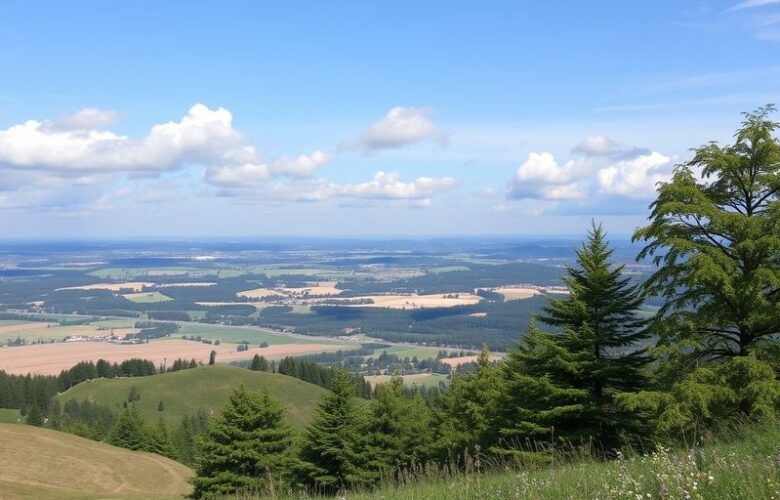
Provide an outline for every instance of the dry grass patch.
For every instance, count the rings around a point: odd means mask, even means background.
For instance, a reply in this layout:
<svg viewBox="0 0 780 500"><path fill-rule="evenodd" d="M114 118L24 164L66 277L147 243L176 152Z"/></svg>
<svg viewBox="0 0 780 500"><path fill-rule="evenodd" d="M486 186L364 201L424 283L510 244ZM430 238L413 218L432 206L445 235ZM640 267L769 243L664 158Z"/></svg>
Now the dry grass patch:
<svg viewBox="0 0 780 500"><path fill-rule="evenodd" d="M114 292L118 292L124 290L131 290L134 292L139 292L146 288L155 286L155 283L145 282L126 282L124 283L101 283L79 286L58 288L56 291L67 290L106 290Z"/></svg>
<svg viewBox="0 0 780 500"><path fill-rule="evenodd" d="M12 374L29 374L56 375L82 361L96 361L100 359L119 363L130 358L141 358L150 360L156 365L179 358L192 359L207 364L211 350L217 351L217 363L251 359L256 353L270 359L274 359L297 355L308 354L344 349L346 344L320 344L316 343L271 345L264 348L255 347L239 352L236 344L212 345L194 341L171 339L142 344L124 345L105 342L80 342L45 344L0 348L0 369Z"/></svg>
<svg viewBox="0 0 780 500"><path fill-rule="evenodd" d="M348 300L362 299L371 299L374 303L366 304L343 304L352 307L372 307L397 309L443 308L478 304L482 298L476 295L465 293L459 294L441 294L419 295L370 295L362 297L358 297Z"/></svg>
<svg viewBox="0 0 780 500"><path fill-rule="evenodd" d="M33 498L37 499L90 498L181 498L193 491L188 481L193 475L192 471L184 465L155 454L134 452L65 433L23 425L0 424L0 498Z"/></svg>
<svg viewBox="0 0 780 500"><path fill-rule="evenodd" d="M336 282L325 282L306 287L292 288L259 288L236 293L240 297L244 297L259 300L269 297L300 298L312 297L333 296L340 294L343 291L335 287Z"/></svg>
<svg viewBox="0 0 780 500"><path fill-rule="evenodd" d="M478 358L477 354L472 356L467 356L452 358L444 358L440 360L440 362L454 368L464 364L473 363L477 362ZM504 356L496 354L490 354L489 359L494 362L502 360Z"/></svg>
<svg viewBox="0 0 780 500"><path fill-rule="evenodd" d="M528 299L540 293L538 290L530 288L516 287L507 286L494 289L492 289L493 292L501 294L506 301Z"/></svg>

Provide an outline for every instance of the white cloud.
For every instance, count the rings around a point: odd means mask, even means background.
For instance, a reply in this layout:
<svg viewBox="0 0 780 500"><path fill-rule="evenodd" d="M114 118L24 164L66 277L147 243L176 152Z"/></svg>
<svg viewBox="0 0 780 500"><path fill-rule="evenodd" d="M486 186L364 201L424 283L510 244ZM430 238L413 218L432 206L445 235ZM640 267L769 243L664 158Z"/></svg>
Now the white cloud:
<svg viewBox="0 0 780 500"><path fill-rule="evenodd" d="M320 151L316 151L310 155L301 155L295 158L291 158L284 156L270 164L250 162L238 164L209 167L206 171L204 178L208 183L218 186L227 187L238 187L255 185L266 182L272 177L281 176L304 177L311 177L317 168L330 160L330 156Z"/></svg>
<svg viewBox="0 0 780 500"><path fill-rule="evenodd" d="M589 151L593 153L566 162L561 166L550 152L530 153L525 162L518 167L506 197L511 200L542 200L552 202L576 201L580 205L584 204L592 207L600 205L614 204L616 196L622 199L643 200L651 199L655 192L657 183L670 180L672 170L671 159L658 152L641 149L623 149L605 136L591 136L579 144L573 151ZM565 205L558 205L557 209L566 209Z"/></svg>
<svg viewBox="0 0 780 500"><path fill-rule="evenodd" d="M109 122L109 115L95 110L83 110L69 119L36 121L32 120L0 131L0 167L46 170L60 173L94 171L164 171L189 163L210 163L224 159L243 143L243 138L232 126L232 114L223 108L213 110L196 103L180 121L155 125L145 137L136 140L110 131L99 129Z"/></svg>
<svg viewBox="0 0 780 500"><path fill-rule="evenodd" d="M647 154L613 164L599 170L597 174L598 186L602 193L618 195L635 198L651 198L655 192L657 183L669 181L671 176L670 165L671 159L657 152Z"/></svg>
<svg viewBox="0 0 780 500"><path fill-rule="evenodd" d="M383 149L395 149L416 143L429 138L437 138L444 141L444 136L439 130L431 118L431 111L423 108L403 107L393 107L383 118L373 124L362 134L357 138L342 145L344 149L360 150L365 154L372 154Z"/></svg>
<svg viewBox="0 0 780 500"><path fill-rule="evenodd" d="M514 177L509 195L510 198L518 199L529 198L555 200L576 199L584 196L583 192L576 183L576 179L587 173L583 171L584 165L571 160L560 166L550 152L535 153L531 152L525 162L519 166Z"/></svg>
<svg viewBox="0 0 780 500"><path fill-rule="evenodd" d="M765 6L780 3L780 0L745 0L728 9L728 11L733 11Z"/></svg>
<svg viewBox="0 0 780 500"><path fill-rule="evenodd" d="M85 108L78 111L72 116L63 117L55 119L50 122L53 129L58 130L98 130L103 129L115 124L119 118L119 113L109 110L103 110L95 108Z"/></svg>
<svg viewBox="0 0 780 500"><path fill-rule="evenodd" d="M584 138L573 150L573 152L589 155L604 155L612 151L616 146L615 142L603 134L597 134Z"/></svg>
<svg viewBox="0 0 780 500"><path fill-rule="evenodd" d="M389 203L402 202L414 207L426 207L431 205L433 196L453 189L458 184L453 177L434 178L420 177L411 181L403 181L398 173L379 171L374 176L372 180L360 183L350 183L342 184L331 182L321 178L272 183L252 186L244 183L242 187L226 186L219 192L220 195L237 198L239 202L298 201L312 202L336 199L354 199L368 201Z"/></svg>
<svg viewBox="0 0 780 500"><path fill-rule="evenodd" d="M436 178L422 177L410 182L403 182L398 173L387 173L379 170L371 181L358 184L348 184L337 187L337 196L376 199L392 199L427 200L434 194L452 189L457 184L453 177Z"/></svg>

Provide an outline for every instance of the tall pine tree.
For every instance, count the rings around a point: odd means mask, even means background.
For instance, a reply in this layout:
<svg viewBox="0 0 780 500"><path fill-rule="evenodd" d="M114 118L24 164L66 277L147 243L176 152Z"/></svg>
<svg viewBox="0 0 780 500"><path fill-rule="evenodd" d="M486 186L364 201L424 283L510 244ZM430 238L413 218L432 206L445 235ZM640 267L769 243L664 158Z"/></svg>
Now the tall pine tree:
<svg viewBox="0 0 780 500"><path fill-rule="evenodd" d="M291 449L293 442L293 431L284 421L286 412L282 406L270 398L267 393L249 393L242 384L232 392L228 402L220 414L209 421L207 432L202 441L196 477L193 481L195 487L193 497L198 498L220 498L224 496L240 494L261 494L270 486L269 481L277 481L290 470L292 464Z"/></svg>
<svg viewBox="0 0 780 500"><path fill-rule="evenodd" d="M510 353L504 367L507 389L502 406L505 410L500 429L501 449L529 447L531 442L544 442L592 445L597 452L609 452L641 437L643 428L640 416L622 409L614 400L618 394L640 390L645 382L644 368L651 360L645 344L650 336L645 327L647 322L637 313L644 299L639 287L623 276L623 266L610 266L611 251L602 228L594 224L586 241L576 255L577 266L568 269L568 276L564 280L569 289L569 296L561 299L551 299L540 320L559 330L551 332L542 332L533 325L518 349Z"/></svg>
<svg viewBox="0 0 780 500"><path fill-rule="evenodd" d="M333 370L330 379L330 393L326 395L320 403L312 422L307 429L307 435L300 454L302 461L302 480L317 491L332 493L347 488L360 481L361 476L357 465L359 460L356 445L358 429L358 416L354 400L355 389L349 374L341 369Z"/></svg>

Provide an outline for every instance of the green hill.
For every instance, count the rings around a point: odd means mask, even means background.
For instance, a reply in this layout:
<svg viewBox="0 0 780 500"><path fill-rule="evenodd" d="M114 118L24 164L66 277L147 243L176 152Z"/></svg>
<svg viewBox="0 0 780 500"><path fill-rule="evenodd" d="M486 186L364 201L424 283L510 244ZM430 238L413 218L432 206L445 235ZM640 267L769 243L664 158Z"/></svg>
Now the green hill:
<svg viewBox="0 0 780 500"><path fill-rule="evenodd" d="M23 425L0 424L0 499L139 498L181 498L192 490L188 480L193 474L191 470L183 465L155 454L134 452L60 432Z"/></svg>
<svg viewBox="0 0 780 500"><path fill-rule="evenodd" d="M133 385L141 396L135 404L149 425L162 416L169 426L176 426L185 414L193 414L202 409L210 413L218 411L227 401L228 395L234 387L241 383L251 390L267 390L270 395L285 403L288 409L291 424L302 428L307 422L325 390L317 386L288 376L219 365L214 365L145 377L93 380L82 383L57 396L61 404L73 398L78 401L89 399L118 411L122 409ZM158 411L158 405L162 401L164 408L162 412Z"/></svg>

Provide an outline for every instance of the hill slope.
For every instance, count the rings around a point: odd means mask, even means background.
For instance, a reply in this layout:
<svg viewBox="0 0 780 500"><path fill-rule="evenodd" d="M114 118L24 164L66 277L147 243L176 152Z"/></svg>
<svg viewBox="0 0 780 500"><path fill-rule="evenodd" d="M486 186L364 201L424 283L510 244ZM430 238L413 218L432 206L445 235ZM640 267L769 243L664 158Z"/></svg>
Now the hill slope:
<svg viewBox="0 0 780 500"><path fill-rule="evenodd" d="M214 365L145 377L93 380L82 383L57 396L61 404L73 398L80 402L87 398L120 412L133 385L140 395L140 400L135 403L148 424L154 424L161 416L169 426L176 426L185 414L193 414L202 409L208 412L217 412L226 402L231 389L242 382L248 389L256 390L266 389L270 395L286 404L291 424L302 428L307 422L325 390L319 387L292 377L226 366ZM162 400L164 411L158 411L158 405Z"/></svg>
<svg viewBox="0 0 780 500"><path fill-rule="evenodd" d="M134 452L60 432L23 425L0 424L0 497L4 499L31 498L180 498L192 491L188 481L193 472L183 465L155 454Z"/></svg>

